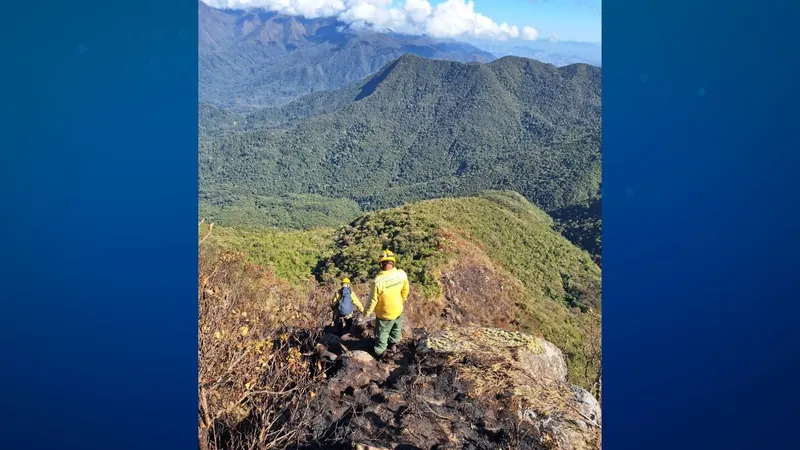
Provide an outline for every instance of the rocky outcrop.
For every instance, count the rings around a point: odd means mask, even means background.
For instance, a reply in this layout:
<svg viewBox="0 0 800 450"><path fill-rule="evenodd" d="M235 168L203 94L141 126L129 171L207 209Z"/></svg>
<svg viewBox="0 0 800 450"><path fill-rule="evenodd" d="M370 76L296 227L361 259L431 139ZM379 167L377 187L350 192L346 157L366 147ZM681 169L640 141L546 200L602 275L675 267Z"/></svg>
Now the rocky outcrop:
<svg viewBox="0 0 800 450"><path fill-rule="evenodd" d="M562 351L550 342L517 332L510 332L500 329L471 327L457 330L448 330L435 333L427 337L420 342L419 349L422 353L431 352L450 354L475 355L498 352L519 364L519 368L532 377L538 379L548 379L565 382L567 377L567 365Z"/></svg>
<svg viewBox="0 0 800 450"><path fill-rule="evenodd" d="M599 403L588 391L566 382L567 366L562 352L550 342L523 333L487 328L472 327L435 333L419 343L419 352L446 356L449 360L461 362L461 366L457 369L462 379L470 385L469 389L472 396L491 403L493 398L505 398L501 407L517 407L517 417L535 429L541 444L564 450L600 449L601 408Z"/></svg>
<svg viewBox="0 0 800 450"><path fill-rule="evenodd" d="M469 327L449 330L421 336L420 329L389 359L378 362L367 352L357 349L342 352L336 359L328 381L311 406L315 411L314 435L322 448L345 445L349 448L488 449L512 447L522 449L596 450L600 448L601 411L599 403L590 393L566 381L567 367L561 351L549 342L529 335L490 328ZM369 347L362 341L354 346Z"/></svg>

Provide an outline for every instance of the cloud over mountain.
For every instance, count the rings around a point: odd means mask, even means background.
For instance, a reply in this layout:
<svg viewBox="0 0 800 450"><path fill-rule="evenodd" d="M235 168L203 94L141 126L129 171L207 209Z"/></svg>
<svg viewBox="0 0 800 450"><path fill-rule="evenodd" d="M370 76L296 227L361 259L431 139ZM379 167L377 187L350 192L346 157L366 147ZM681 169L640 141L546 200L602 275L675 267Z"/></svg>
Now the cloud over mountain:
<svg viewBox="0 0 800 450"><path fill-rule="evenodd" d="M388 30L412 34L425 34L440 38L470 37L502 40L520 38L534 40L538 38L538 31L529 26L520 27L506 23L497 23L487 16L475 11L474 1L460 0L447 0L434 6L427 0L407 0L395 3L391 0L203 0L210 6L217 8L244 9L251 8L262 8L288 15L303 16L307 18L334 17L356 28L368 28L380 31Z"/></svg>

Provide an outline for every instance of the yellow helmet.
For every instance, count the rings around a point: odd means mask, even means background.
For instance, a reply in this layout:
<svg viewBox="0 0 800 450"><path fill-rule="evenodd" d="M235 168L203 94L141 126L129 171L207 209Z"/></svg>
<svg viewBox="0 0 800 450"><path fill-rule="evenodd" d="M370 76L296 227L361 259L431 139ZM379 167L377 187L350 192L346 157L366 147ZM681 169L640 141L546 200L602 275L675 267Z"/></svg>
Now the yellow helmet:
<svg viewBox="0 0 800 450"><path fill-rule="evenodd" d="M342 284L350 284L350 280L349 278L346 278L342 279Z"/></svg>
<svg viewBox="0 0 800 450"><path fill-rule="evenodd" d="M390 262L396 263L396 259L394 253L387 249L382 252L379 262L392 261Z"/></svg>

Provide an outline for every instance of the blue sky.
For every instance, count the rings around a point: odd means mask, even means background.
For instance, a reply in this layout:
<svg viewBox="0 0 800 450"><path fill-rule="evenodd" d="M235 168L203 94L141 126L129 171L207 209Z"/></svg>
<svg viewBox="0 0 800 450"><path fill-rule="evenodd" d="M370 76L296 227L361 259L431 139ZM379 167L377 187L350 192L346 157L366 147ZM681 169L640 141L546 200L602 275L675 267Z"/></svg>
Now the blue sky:
<svg viewBox="0 0 800 450"><path fill-rule="evenodd" d="M548 38L552 36L557 36L562 40L601 43L601 0L473 0L476 12L483 14L499 23L506 22L520 27L531 26L537 30L541 38ZM442 3L446 0L429 0L433 6ZM403 0L394 0L394 5L402 5Z"/></svg>
<svg viewBox="0 0 800 450"><path fill-rule="evenodd" d="M555 35L564 40L601 43L601 0L474 0L476 12L482 13L499 23L505 22L520 26L531 26L539 31L540 38L546 38ZM432 4L442 3L443 0L432 0Z"/></svg>

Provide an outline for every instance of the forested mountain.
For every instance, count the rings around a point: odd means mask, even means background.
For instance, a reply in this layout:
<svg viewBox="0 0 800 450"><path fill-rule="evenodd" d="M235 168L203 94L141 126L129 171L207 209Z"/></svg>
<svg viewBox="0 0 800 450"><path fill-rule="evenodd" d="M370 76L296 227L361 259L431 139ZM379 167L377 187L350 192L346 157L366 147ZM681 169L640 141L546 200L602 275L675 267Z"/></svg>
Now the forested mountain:
<svg viewBox="0 0 800 450"><path fill-rule="evenodd" d="M204 107L205 132L200 144L200 205L228 205L257 196L271 197L292 194L307 194L355 200L363 209L384 208L419 199L471 195L485 189L507 189L519 192L549 213L572 206L587 205L599 195L600 178L601 74L599 68L581 63L560 68L526 58L505 57L487 64L431 60L406 54L361 82L337 91L315 94L281 107L264 109L242 117L212 108ZM574 211L568 216L580 218Z"/></svg>
<svg viewBox="0 0 800 450"><path fill-rule="evenodd" d="M465 43L437 40L422 36L410 36L391 33L357 32L332 18L308 19L301 17L283 15L258 9L246 10L218 10L199 2L199 95L202 102L243 110L250 110L261 106L282 104L308 93L338 88L360 80L406 52L434 59L486 62L495 59L492 54Z"/></svg>

